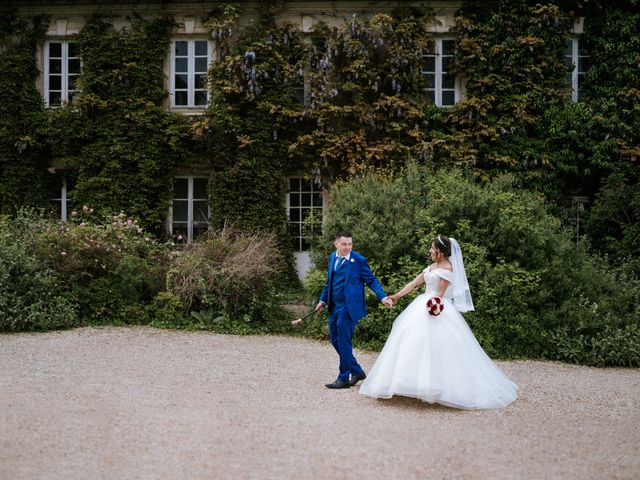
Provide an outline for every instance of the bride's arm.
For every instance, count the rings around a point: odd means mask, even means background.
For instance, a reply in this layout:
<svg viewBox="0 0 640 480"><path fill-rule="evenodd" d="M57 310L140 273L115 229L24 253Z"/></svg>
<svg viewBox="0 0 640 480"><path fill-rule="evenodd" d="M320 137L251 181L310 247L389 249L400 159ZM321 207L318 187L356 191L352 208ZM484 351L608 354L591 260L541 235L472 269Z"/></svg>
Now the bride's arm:
<svg viewBox="0 0 640 480"><path fill-rule="evenodd" d="M449 281L442 278L440 278L438 290L438 295L441 299L443 297L446 290L450 283Z"/></svg>
<svg viewBox="0 0 640 480"><path fill-rule="evenodd" d="M413 280L406 285L399 291L395 294L389 297L395 302L400 298L410 292L418 286L424 283L424 275L421 273Z"/></svg>

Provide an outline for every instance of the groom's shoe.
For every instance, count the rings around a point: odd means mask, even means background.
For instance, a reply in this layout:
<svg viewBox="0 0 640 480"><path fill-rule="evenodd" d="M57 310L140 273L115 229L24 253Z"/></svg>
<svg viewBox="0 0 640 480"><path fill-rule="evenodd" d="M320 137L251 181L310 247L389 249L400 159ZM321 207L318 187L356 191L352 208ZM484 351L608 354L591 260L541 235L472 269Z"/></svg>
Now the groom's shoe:
<svg viewBox="0 0 640 480"><path fill-rule="evenodd" d="M351 385L349 386L354 386L360 381L366 379L366 375L363 371L362 373L356 375L352 375L349 384Z"/></svg>
<svg viewBox="0 0 640 480"><path fill-rule="evenodd" d="M326 384L325 386L330 389L338 389L349 388L350 386L350 381L345 381L337 380L332 383Z"/></svg>

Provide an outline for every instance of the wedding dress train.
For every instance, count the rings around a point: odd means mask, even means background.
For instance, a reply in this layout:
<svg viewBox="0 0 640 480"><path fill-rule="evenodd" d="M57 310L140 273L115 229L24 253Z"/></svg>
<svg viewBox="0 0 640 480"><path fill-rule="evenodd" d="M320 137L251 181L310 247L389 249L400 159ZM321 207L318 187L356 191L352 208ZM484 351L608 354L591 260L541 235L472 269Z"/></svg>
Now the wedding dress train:
<svg viewBox="0 0 640 480"><path fill-rule="evenodd" d="M508 405L516 399L518 387L495 365L482 349L462 316L456 309L446 291L443 299L444 309L440 315L431 317L426 308L427 300L436 295L441 277L449 281L453 278L452 272L439 268L432 270L430 266L423 272L426 286L425 292L417 297L396 319L386 343L377 360L360 388L360 394L376 398L390 398L394 395L413 397L432 403L437 403L457 408L472 409L499 408Z"/></svg>

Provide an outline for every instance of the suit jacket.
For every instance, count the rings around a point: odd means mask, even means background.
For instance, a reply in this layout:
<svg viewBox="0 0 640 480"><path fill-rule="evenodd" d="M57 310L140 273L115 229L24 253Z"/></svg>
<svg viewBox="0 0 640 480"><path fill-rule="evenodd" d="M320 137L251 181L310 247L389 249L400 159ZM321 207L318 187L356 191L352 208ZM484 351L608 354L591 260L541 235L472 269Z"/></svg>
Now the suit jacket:
<svg viewBox="0 0 640 480"><path fill-rule="evenodd" d="M364 286L368 286L376 295L380 301L387 296L380 283L369 267L366 258L352 249L350 259L344 267L348 269L345 282L344 291L347 309L352 320L358 321L366 315L366 310ZM336 257L336 252L333 252L330 258L328 270L327 281L320 297L320 300L331 308L331 288L334 265Z"/></svg>

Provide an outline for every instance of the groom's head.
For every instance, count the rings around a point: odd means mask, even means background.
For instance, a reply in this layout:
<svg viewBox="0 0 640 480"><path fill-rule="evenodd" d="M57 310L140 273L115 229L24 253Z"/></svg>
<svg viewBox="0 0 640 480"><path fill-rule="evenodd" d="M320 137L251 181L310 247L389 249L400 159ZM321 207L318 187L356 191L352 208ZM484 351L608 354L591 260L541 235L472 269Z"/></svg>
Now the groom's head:
<svg viewBox="0 0 640 480"><path fill-rule="evenodd" d="M335 236L335 240L334 244L339 255L342 256L347 256L351 252L352 248L352 234L347 231L338 231Z"/></svg>

